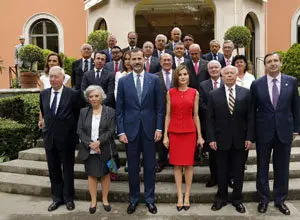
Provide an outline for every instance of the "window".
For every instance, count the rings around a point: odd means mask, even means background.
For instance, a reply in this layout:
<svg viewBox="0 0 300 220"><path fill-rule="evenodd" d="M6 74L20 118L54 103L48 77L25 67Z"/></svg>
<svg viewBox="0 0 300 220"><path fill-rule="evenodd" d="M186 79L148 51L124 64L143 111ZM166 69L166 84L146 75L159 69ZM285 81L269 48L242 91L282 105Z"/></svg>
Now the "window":
<svg viewBox="0 0 300 220"><path fill-rule="evenodd" d="M99 18L95 24L94 30L107 30L107 24L104 18L100 18L100 20Z"/></svg>
<svg viewBox="0 0 300 220"><path fill-rule="evenodd" d="M43 20L39 20L33 24L30 33L30 41L31 43L36 45L43 49L48 49L55 52L59 52L59 48L58 39L59 37L58 30L55 24L51 21L47 19L41 19Z"/></svg>

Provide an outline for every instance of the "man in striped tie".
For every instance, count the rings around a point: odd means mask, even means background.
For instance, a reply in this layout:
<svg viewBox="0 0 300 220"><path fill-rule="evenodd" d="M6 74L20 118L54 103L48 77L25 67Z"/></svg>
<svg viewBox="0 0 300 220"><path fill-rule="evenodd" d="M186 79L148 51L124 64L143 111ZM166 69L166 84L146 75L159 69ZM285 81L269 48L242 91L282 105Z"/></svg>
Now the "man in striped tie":
<svg viewBox="0 0 300 220"><path fill-rule="evenodd" d="M245 213L245 208L242 202L243 200L242 193L244 174L244 168L246 152L250 147L253 141L254 126L252 102L251 94L249 90L236 85L236 80L238 71L236 67L229 65L222 69L221 73L224 85L211 91L208 96L207 117L207 131L206 142L208 142L211 149L216 151L218 187L218 191L215 197L215 200L211 208L214 211L218 210L227 204L228 198L228 184L229 158L231 158L233 166L234 183L232 196L231 198L232 204L239 213Z"/></svg>

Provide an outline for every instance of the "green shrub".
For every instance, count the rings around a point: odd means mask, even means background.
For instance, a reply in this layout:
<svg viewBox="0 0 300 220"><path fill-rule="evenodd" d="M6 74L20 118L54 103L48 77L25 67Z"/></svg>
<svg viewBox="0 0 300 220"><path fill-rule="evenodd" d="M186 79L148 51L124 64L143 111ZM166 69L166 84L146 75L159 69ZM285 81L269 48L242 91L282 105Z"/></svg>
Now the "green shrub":
<svg viewBox="0 0 300 220"><path fill-rule="evenodd" d="M237 49L249 46L249 45L251 41L252 37L251 33L247 27L243 26L232 26L232 27L228 29L225 33L224 38L224 40L230 40L233 42L238 54L239 54L239 50Z"/></svg>
<svg viewBox="0 0 300 220"><path fill-rule="evenodd" d="M64 65L64 69L66 74L71 75L72 71L72 62L73 62L78 59L72 57L68 57L64 54L62 53L58 54L60 55L63 61Z"/></svg>
<svg viewBox="0 0 300 220"><path fill-rule="evenodd" d="M20 49L19 52L20 59L23 61L23 66L25 65L26 69L27 67L29 71L33 71L33 66L35 63L39 63L43 62L44 58L43 56L42 49L41 48L37 46L32 44L28 44Z"/></svg>
<svg viewBox="0 0 300 220"><path fill-rule="evenodd" d="M44 70L45 66L45 64L47 57L50 53L53 53L53 51L46 49L42 49L43 59L43 61L38 63L38 70Z"/></svg>
<svg viewBox="0 0 300 220"><path fill-rule="evenodd" d="M92 46L94 51L101 50L103 50L107 48L108 47L107 40L108 35L109 37L109 32L105 30L97 30L89 34L87 42L88 43Z"/></svg>
<svg viewBox="0 0 300 220"><path fill-rule="evenodd" d="M286 74L293 76L297 78L298 82L300 82L300 58L299 60L300 54L300 44L296 43L294 43L286 53L284 56L283 67L282 65L281 71Z"/></svg>
<svg viewBox="0 0 300 220"><path fill-rule="evenodd" d="M27 134L27 129L26 125L18 123L18 122L8 119L0 118L0 153L1 157L6 157L6 161L8 156L9 159L13 159L17 158L18 152L21 150L26 149L26 143L24 139L24 138Z"/></svg>

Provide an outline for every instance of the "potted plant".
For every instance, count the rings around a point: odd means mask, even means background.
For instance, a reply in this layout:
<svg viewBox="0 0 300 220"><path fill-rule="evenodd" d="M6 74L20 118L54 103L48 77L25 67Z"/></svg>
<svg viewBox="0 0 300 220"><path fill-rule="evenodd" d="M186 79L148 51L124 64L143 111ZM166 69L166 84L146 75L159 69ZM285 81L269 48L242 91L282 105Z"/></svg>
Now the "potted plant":
<svg viewBox="0 0 300 220"><path fill-rule="evenodd" d="M36 64L42 62L43 62L44 57L42 51L42 49L35 45L30 44L21 48L19 52L19 56L22 62L23 62L22 66L20 70L20 75L19 77L21 88L35 88L37 87L38 75L36 68Z"/></svg>
<svg viewBox="0 0 300 220"><path fill-rule="evenodd" d="M224 38L224 40L231 40L237 50L237 54L239 54L239 48L246 47L250 44L252 37L251 33L247 27L243 26L232 26L232 27L228 29L225 33Z"/></svg>
<svg viewBox="0 0 300 220"><path fill-rule="evenodd" d="M105 30L97 30L95 31L90 33L88 37L87 43L88 43L92 46L94 51L101 50L103 50L107 48L108 46L107 41L108 35L109 37L109 32Z"/></svg>

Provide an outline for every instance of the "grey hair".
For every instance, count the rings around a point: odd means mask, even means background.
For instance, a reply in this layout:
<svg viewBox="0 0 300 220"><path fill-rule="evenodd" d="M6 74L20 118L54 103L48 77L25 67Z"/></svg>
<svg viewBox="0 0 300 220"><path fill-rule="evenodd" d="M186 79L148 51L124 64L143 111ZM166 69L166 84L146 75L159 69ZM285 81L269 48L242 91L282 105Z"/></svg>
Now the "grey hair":
<svg viewBox="0 0 300 220"><path fill-rule="evenodd" d="M50 73L55 71L60 72L65 78L65 72L63 68L59 66L54 66L50 68L49 73L50 75Z"/></svg>
<svg viewBox="0 0 300 220"><path fill-rule="evenodd" d="M229 65L225 67L221 70L221 75L223 75L224 71L228 69L233 69L234 70L234 74L237 74L238 72L238 70L235 66Z"/></svg>
<svg viewBox="0 0 300 220"><path fill-rule="evenodd" d="M91 85L89 86L88 86L86 90L84 92L84 96L87 101L88 99L88 97L91 92L97 90L99 91L102 97L102 102L107 97L104 91L101 86L95 85Z"/></svg>
<svg viewBox="0 0 300 220"><path fill-rule="evenodd" d="M166 36L162 34L158 34L155 39L156 42L160 36L161 37L164 38L164 39L167 44L167 37Z"/></svg>
<svg viewBox="0 0 300 220"><path fill-rule="evenodd" d="M144 41L143 47L143 49L145 45L149 43L151 44L152 48L154 48L154 46L152 42L150 41L146 41L145 43Z"/></svg>
<svg viewBox="0 0 300 220"><path fill-rule="evenodd" d="M83 50L84 47L88 47L92 50L90 51L93 51L93 49L91 45L87 43L84 43L81 47L80 49Z"/></svg>
<svg viewBox="0 0 300 220"><path fill-rule="evenodd" d="M179 30L180 34L182 34L182 32L180 28L178 27L174 27L171 32L171 35L175 30Z"/></svg>
<svg viewBox="0 0 300 220"><path fill-rule="evenodd" d="M219 41L215 39L213 40L211 40L209 44L211 45L211 44L215 43L219 45L220 46L221 46Z"/></svg>
<svg viewBox="0 0 300 220"><path fill-rule="evenodd" d="M234 48L234 43L230 40L225 40L223 44L223 48L224 46L224 44L229 43L233 46L231 47Z"/></svg>
<svg viewBox="0 0 300 220"><path fill-rule="evenodd" d="M215 60L212 60L208 62L207 67L210 68L208 67L212 64L217 64L221 69L222 67L219 61Z"/></svg>
<svg viewBox="0 0 300 220"><path fill-rule="evenodd" d="M189 48L189 49L194 48L199 49L197 50L201 51L200 45L198 44L191 44Z"/></svg>

